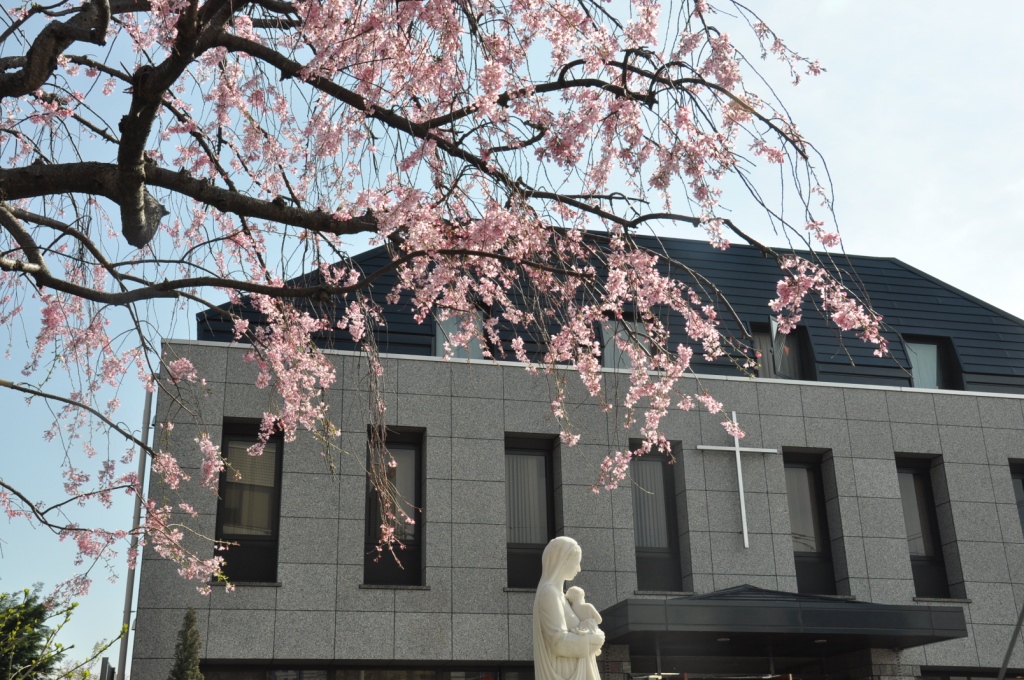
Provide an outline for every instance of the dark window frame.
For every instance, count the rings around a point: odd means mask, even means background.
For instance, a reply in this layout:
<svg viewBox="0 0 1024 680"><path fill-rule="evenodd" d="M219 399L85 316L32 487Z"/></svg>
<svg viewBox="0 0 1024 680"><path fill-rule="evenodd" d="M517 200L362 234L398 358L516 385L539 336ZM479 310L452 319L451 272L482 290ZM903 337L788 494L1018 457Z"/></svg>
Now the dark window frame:
<svg viewBox="0 0 1024 680"><path fill-rule="evenodd" d="M638 590L652 592L683 592L683 585L680 549L678 508L676 500L675 477L675 459L656 450L642 456L640 460L661 462L665 498L666 526L668 537L668 548L641 548L634 543ZM630 441L630 447L635 450L639 445L639 441Z"/></svg>
<svg viewBox="0 0 1024 680"><path fill-rule="evenodd" d="M922 389L964 390L963 373L958 356L951 338L946 336L934 336L912 334L901 334L902 344L911 378L911 386L914 387L913 366L910 355L908 344L935 345L937 349L937 376L938 387L922 387Z"/></svg>
<svg viewBox="0 0 1024 680"><path fill-rule="evenodd" d="M924 480L923 490L924 496L923 503L928 512L927 522L935 543L933 556L909 555L912 569L916 597L946 599L951 597L947 570L945 562L942 536L940 532L932 482L932 471L934 458L914 458L896 457L897 474L909 474ZM915 505L919 508L922 499L915 497ZM909 535L908 537L908 555L909 553ZM901 505L903 500L901 491ZM915 495L917 487L915 483Z"/></svg>
<svg viewBox="0 0 1024 680"><path fill-rule="evenodd" d="M1020 462L1010 462L1010 468L1011 480L1014 486L1015 501L1021 524L1022 531L1024 531L1024 463Z"/></svg>
<svg viewBox="0 0 1024 680"><path fill-rule="evenodd" d="M545 461L545 499L547 503L547 540L543 543L513 543L506 541L507 563L507 573L506 586L512 588L535 588L539 582L541 570L541 555L548 542L555 537L555 515L554 442L547 438L505 437L505 455L531 455L542 456ZM506 516L506 532L508 526ZM510 482L506 479L506 485Z"/></svg>
<svg viewBox="0 0 1024 680"><path fill-rule="evenodd" d="M381 552L377 550L379 535L380 517L378 505L379 497L367 478L366 486L363 579L364 585L385 586L421 586L425 584L425 561L424 557L425 533L425 472L424 433L420 431L405 430L388 428L386 435L386 444L413 448L415 459L414 469L416 477L414 484L416 496L412 503L415 514L413 527L414 537L403 539L404 549L396 549L394 556L386 549ZM367 468L369 468L369 451L367 451Z"/></svg>
<svg viewBox="0 0 1024 680"><path fill-rule="evenodd" d="M794 559L797 576L798 593L829 595L837 595L837 590L834 561L831 546L831 541L822 472L823 456L818 454L783 452L783 468L805 469L811 471L817 502L814 509L820 534L817 538L822 550L817 552L799 551L794 548ZM787 485L787 503L789 490Z"/></svg>
<svg viewBox="0 0 1024 680"><path fill-rule="evenodd" d="M276 583L277 579L280 537L280 519L283 459L283 436L276 432L268 441L262 455L275 455L275 478L271 512L271 536L257 537L225 533L223 527L226 516L223 490L226 483L230 482L228 475L234 474L226 467L221 471L218 486L218 499L215 532L215 540L233 543L223 555L225 559L224 572L231 583ZM239 441L250 444L257 444L260 421L227 421L223 424L221 450L222 456L226 456L230 441Z"/></svg>

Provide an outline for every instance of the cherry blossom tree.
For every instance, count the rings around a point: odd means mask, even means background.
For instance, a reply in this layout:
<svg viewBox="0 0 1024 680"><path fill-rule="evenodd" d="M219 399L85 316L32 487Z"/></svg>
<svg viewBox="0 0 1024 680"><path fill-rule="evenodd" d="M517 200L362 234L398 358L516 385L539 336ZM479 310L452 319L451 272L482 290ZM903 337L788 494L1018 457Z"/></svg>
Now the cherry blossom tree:
<svg viewBox="0 0 1024 680"><path fill-rule="evenodd" d="M459 319L446 351L483 340L495 357L527 361L526 338L540 338L543 357L526 370L574 372L596 399L601 391L601 323L629 319L628 331L614 340L632 364L622 417L644 435L638 451L610 451L594 488L616 486L634 455L669 447L658 425L671 408L722 410L712 395L682 390L694 350L750 372L759 359L742 332L724 332L731 308L710 279L634 239L641 231L682 237L698 230L722 250L732 241L754 245L780 265L779 297L771 304L783 332L792 329L809 299L836 323L886 352L879 317L852 292L827 253L839 245L820 158L789 117L759 69L796 82L823 69L787 46L752 10L736 0L683 0L664 7L656 0L59 0L6 7L0 42L0 325L30 338L31 355L19 378L7 365L0 386L52 404L57 416L47 437L63 436L69 451L62 473L67 497L42 504L0 478L0 507L76 541L83 559L111 558L131 529L81 526L61 520L61 508L72 502L110 504L113 492L139 493L129 459L140 449L169 489L194 483L215 488L224 464L218 444L204 434L195 441L205 460L200 479L190 480L176 463L182 452L145 444L118 420L110 389L135 374L149 391L193 389L205 380L187 358L163 358L158 343L170 310L207 310L226 317L260 369L256 385L275 393L277 407L263 417L261 439L280 433L287 442L305 428L336 436L322 397L335 373L315 343L316 335L341 328L365 349L373 381L382 370L374 345L381 312L367 293L384 272L398 276L391 298L407 300L417 321ZM218 574L222 559L186 550L177 508L147 498L142 537L201 583ZM377 394L369 473L387 509L380 545L391 548L402 514L386 469L394 464L383 442L383 402ZM391 254L386 267L365 272L350 257L354 241L365 236ZM751 234L783 233L802 253L771 249ZM551 408L564 421L563 445L577 441L563 410L563 382ZM746 204L759 208L758 224L738 225L727 217ZM252 327L223 300L257 309L267 322ZM96 439L124 441L125 456L97 455ZM687 338L671 337L665 320L668 313L684 318ZM506 348L497 335L506 326L518 334ZM69 593L88 587L82 575L66 584ZM470 311L489 309L481 325Z"/></svg>

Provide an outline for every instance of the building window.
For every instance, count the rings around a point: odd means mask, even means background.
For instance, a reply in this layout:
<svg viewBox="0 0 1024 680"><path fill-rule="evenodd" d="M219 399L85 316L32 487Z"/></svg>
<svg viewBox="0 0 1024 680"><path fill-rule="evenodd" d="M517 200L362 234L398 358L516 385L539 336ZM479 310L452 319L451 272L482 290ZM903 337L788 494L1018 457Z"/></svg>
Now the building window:
<svg viewBox="0 0 1024 680"><path fill-rule="evenodd" d="M820 460L787 455L784 463L788 503L797 578L798 592L813 594L836 594L836 585L828 531L828 527L821 476Z"/></svg>
<svg viewBox="0 0 1024 680"><path fill-rule="evenodd" d="M452 337L466 332L467 319L473 329L473 334L468 339L466 346L452 346L450 357L454 359L484 359L483 326L483 314L476 309L467 314L452 313L446 318L442 320L439 315L435 317L434 356L442 357L446 355L445 343L450 343Z"/></svg>
<svg viewBox="0 0 1024 680"><path fill-rule="evenodd" d="M603 349L603 367L614 369L632 369L632 362L628 352L619 346L619 341L628 344L638 343L648 352L650 348L644 324L633 320L614 319L603 322L601 326Z"/></svg>
<svg viewBox="0 0 1024 680"><path fill-rule="evenodd" d="M810 379L811 373L808 367L809 362L807 350L808 342L805 337L805 332L802 327L798 327L788 334L782 334L774 331L775 325L774 320L771 326L752 323L753 347L760 355L757 376L761 378L801 380Z"/></svg>
<svg viewBox="0 0 1024 680"><path fill-rule="evenodd" d="M364 563L364 583L370 585L423 585L422 537L423 533L422 509L423 505L422 440L421 435L413 433L399 433L388 431L386 445L394 465L385 464L385 474L397 494L400 507L395 535L401 545L395 545L393 556L385 547L378 551L382 523L384 514L378 492L368 482L367 493L367 521ZM411 519L412 523L402 519Z"/></svg>
<svg viewBox="0 0 1024 680"><path fill-rule="evenodd" d="M226 469L221 473L216 530L216 540L232 544L223 555L225 559L224 573L232 582L275 582L277 578L280 502L282 442L280 435L271 437L260 456L250 456L247 449L257 443L258 425L225 424L222 449Z"/></svg>
<svg viewBox="0 0 1024 680"><path fill-rule="evenodd" d="M552 454L550 443L542 440L519 440L508 438L506 442L505 466L506 470L507 562L508 571L507 582L509 587L536 588L541 574L541 554L548 541L554 537Z"/></svg>
<svg viewBox="0 0 1024 680"><path fill-rule="evenodd" d="M1011 467L1011 473L1016 505L1018 512L1022 528L1024 531L1024 465L1015 465Z"/></svg>
<svg viewBox="0 0 1024 680"><path fill-rule="evenodd" d="M948 341L944 339L906 336L904 342L911 373L912 386L916 388L937 389L961 389L959 372L955 368L954 352Z"/></svg>
<svg viewBox="0 0 1024 680"><path fill-rule="evenodd" d="M931 484L929 462L916 460L897 460L898 477L916 594L919 597L950 597L950 592L943 557Z"/></svg>
<svg viewBox="0 0 1024 680"><path fill-rule="evenodd" d="M638 590L644 591L682 591L682 585L675 497L674 468L670 466L668 456L651 453L630 461Z"/></svg>

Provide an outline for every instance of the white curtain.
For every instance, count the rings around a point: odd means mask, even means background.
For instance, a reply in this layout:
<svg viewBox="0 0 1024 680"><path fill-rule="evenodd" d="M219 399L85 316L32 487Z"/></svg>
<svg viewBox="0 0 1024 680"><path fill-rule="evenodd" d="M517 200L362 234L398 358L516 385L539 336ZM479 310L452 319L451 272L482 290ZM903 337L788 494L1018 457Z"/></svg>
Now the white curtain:
<svg viewBox="0 0 1024 680"><path fill-rule="evenodd" d="M399 496L399 502L402 509L415 523L410 525L400 516L396 529L396 535L398 539L404 541L416 539L416 525L419 521L416 505L417 476L416 461L416 447L410 446L388 445L388 449L398 465L394 468L388 468L388 475L395 487Z"/></svg>
<svg viewBox="0 0 1024 680"><path fill-rule="evenodd" d="M224 515L222 531L225 535L269 536L273 534L273 509L275 494L277 456L275 444L270 442L261 456L250 456L247 451L253 441L229 441L224 455L228 465L223 492L223 506Z"/></svg>
<svg viewBox="0 0 1024 680"><path fill-rule="evenodd" d="M637 459L630 462L630 473L632 480L632 492L634 519L635 545L639 548L668 548L667 508L665 495L664 472L664 463L659 460L647 460Z"/></svg>
<svg viewBox="0 0 1024 680"><path fill-rule="evenodd" d="M939 389L939 366L938 345L927 343L915 343L907 342L906 347L911 366L911 373L914 387Z"/></svg>
<svg viewBox="0 0 1024 680"><path fill-rule="evenodd" d="M814 473L811 469L802 467L785 467L789 511L794 552L822 552L819 538L820 530L818 519L818 503Z"/></svg>
<svg viewBox="0 0 1024 680"><path fill-rule="evenodd" d="M540 455L506 454L506 497L507 519L507 542L515 544L545 544L548 540L548 517L545 457Z"/></svg>
<svg viewBox="0 0 1024 680"><path fill-rule="evenodd" d="M933 511L928 506L928 500L926 472L916 473L899 471L898 477L910 556L933 556L937 554L935 542L931 527L930 518Z"/></svg>

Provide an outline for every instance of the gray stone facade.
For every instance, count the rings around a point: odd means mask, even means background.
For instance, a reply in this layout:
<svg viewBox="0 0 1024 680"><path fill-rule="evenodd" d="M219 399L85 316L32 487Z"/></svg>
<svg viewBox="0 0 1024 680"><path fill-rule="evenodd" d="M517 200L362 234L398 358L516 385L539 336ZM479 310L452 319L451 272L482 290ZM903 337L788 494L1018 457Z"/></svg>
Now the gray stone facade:
<svg viewBox="0 0 1024 680"><path fill-rule="evenodd" d="M530 374L520 365L387 356L384 362L388 424L422 430L425 461L424 539L425 587L368 587L362 585L366 498L365 459L368 414L364 358L339 351L330 355L339 375L327 398L342 435L331 474L318 441L307 433L284 446L278 584L240 586L232 595L219 586L203 597L168 564L147 550L143 558L132 670L133 680L164 680L185 606L197 608L207 660L285 664L529 664L533 592L506 589L505 434L558 434L558 426L550 412L555 377ZM1024 539L1014 500L1009 464L1024 459L1024 398L1019 396L734 378L702 378L685 382L687 391L707 390L737 414L746 435L743 446L778 449L775 454L742 454L751 547L742 547L734 456L730 453L698 450L699 445L731 445L717 415L676 411L663 424L669 439L677 443L675 473L684 589L701 594L745 584L794 593L797 588L782 451L820 452L838 593L868 602L912 605L915 595L896 470L896 455L936 456L931 473L952 600L964 608L970 637L898 652L875 650L828 661L853 677L904 677L921 675L921 668L998 668L1024 596ZM638 435L623 428L621 411L605 412L570 373L568 416L581 444L555 449L555 532L577 538L585 554L579 583L599 610L637 594L631 493L627 483L615 491L591 492L602 457ZM246 348L210 342L168 341L163 347L170 358L187 355L210 384L188 404L159 399L156 421L176 423L170 435L176 450L186 449L201 429L219 442L224 419L258 417L272 403L273 391L254 388L255 367L242 361ZM216 497L187 498L201 514L185 521L201 538L215 535ZM629 656L618 648L606 660L611 678L629 673ZM627 375L606 372L606 403L624 394ZM213 553L206 538L187 539L202 554ZM1010 667L1024 668L1024 642L1015 651ZM157 488L151 493L179 503L174 492ZM197 457L182 462L198 473Z"/></svg>

